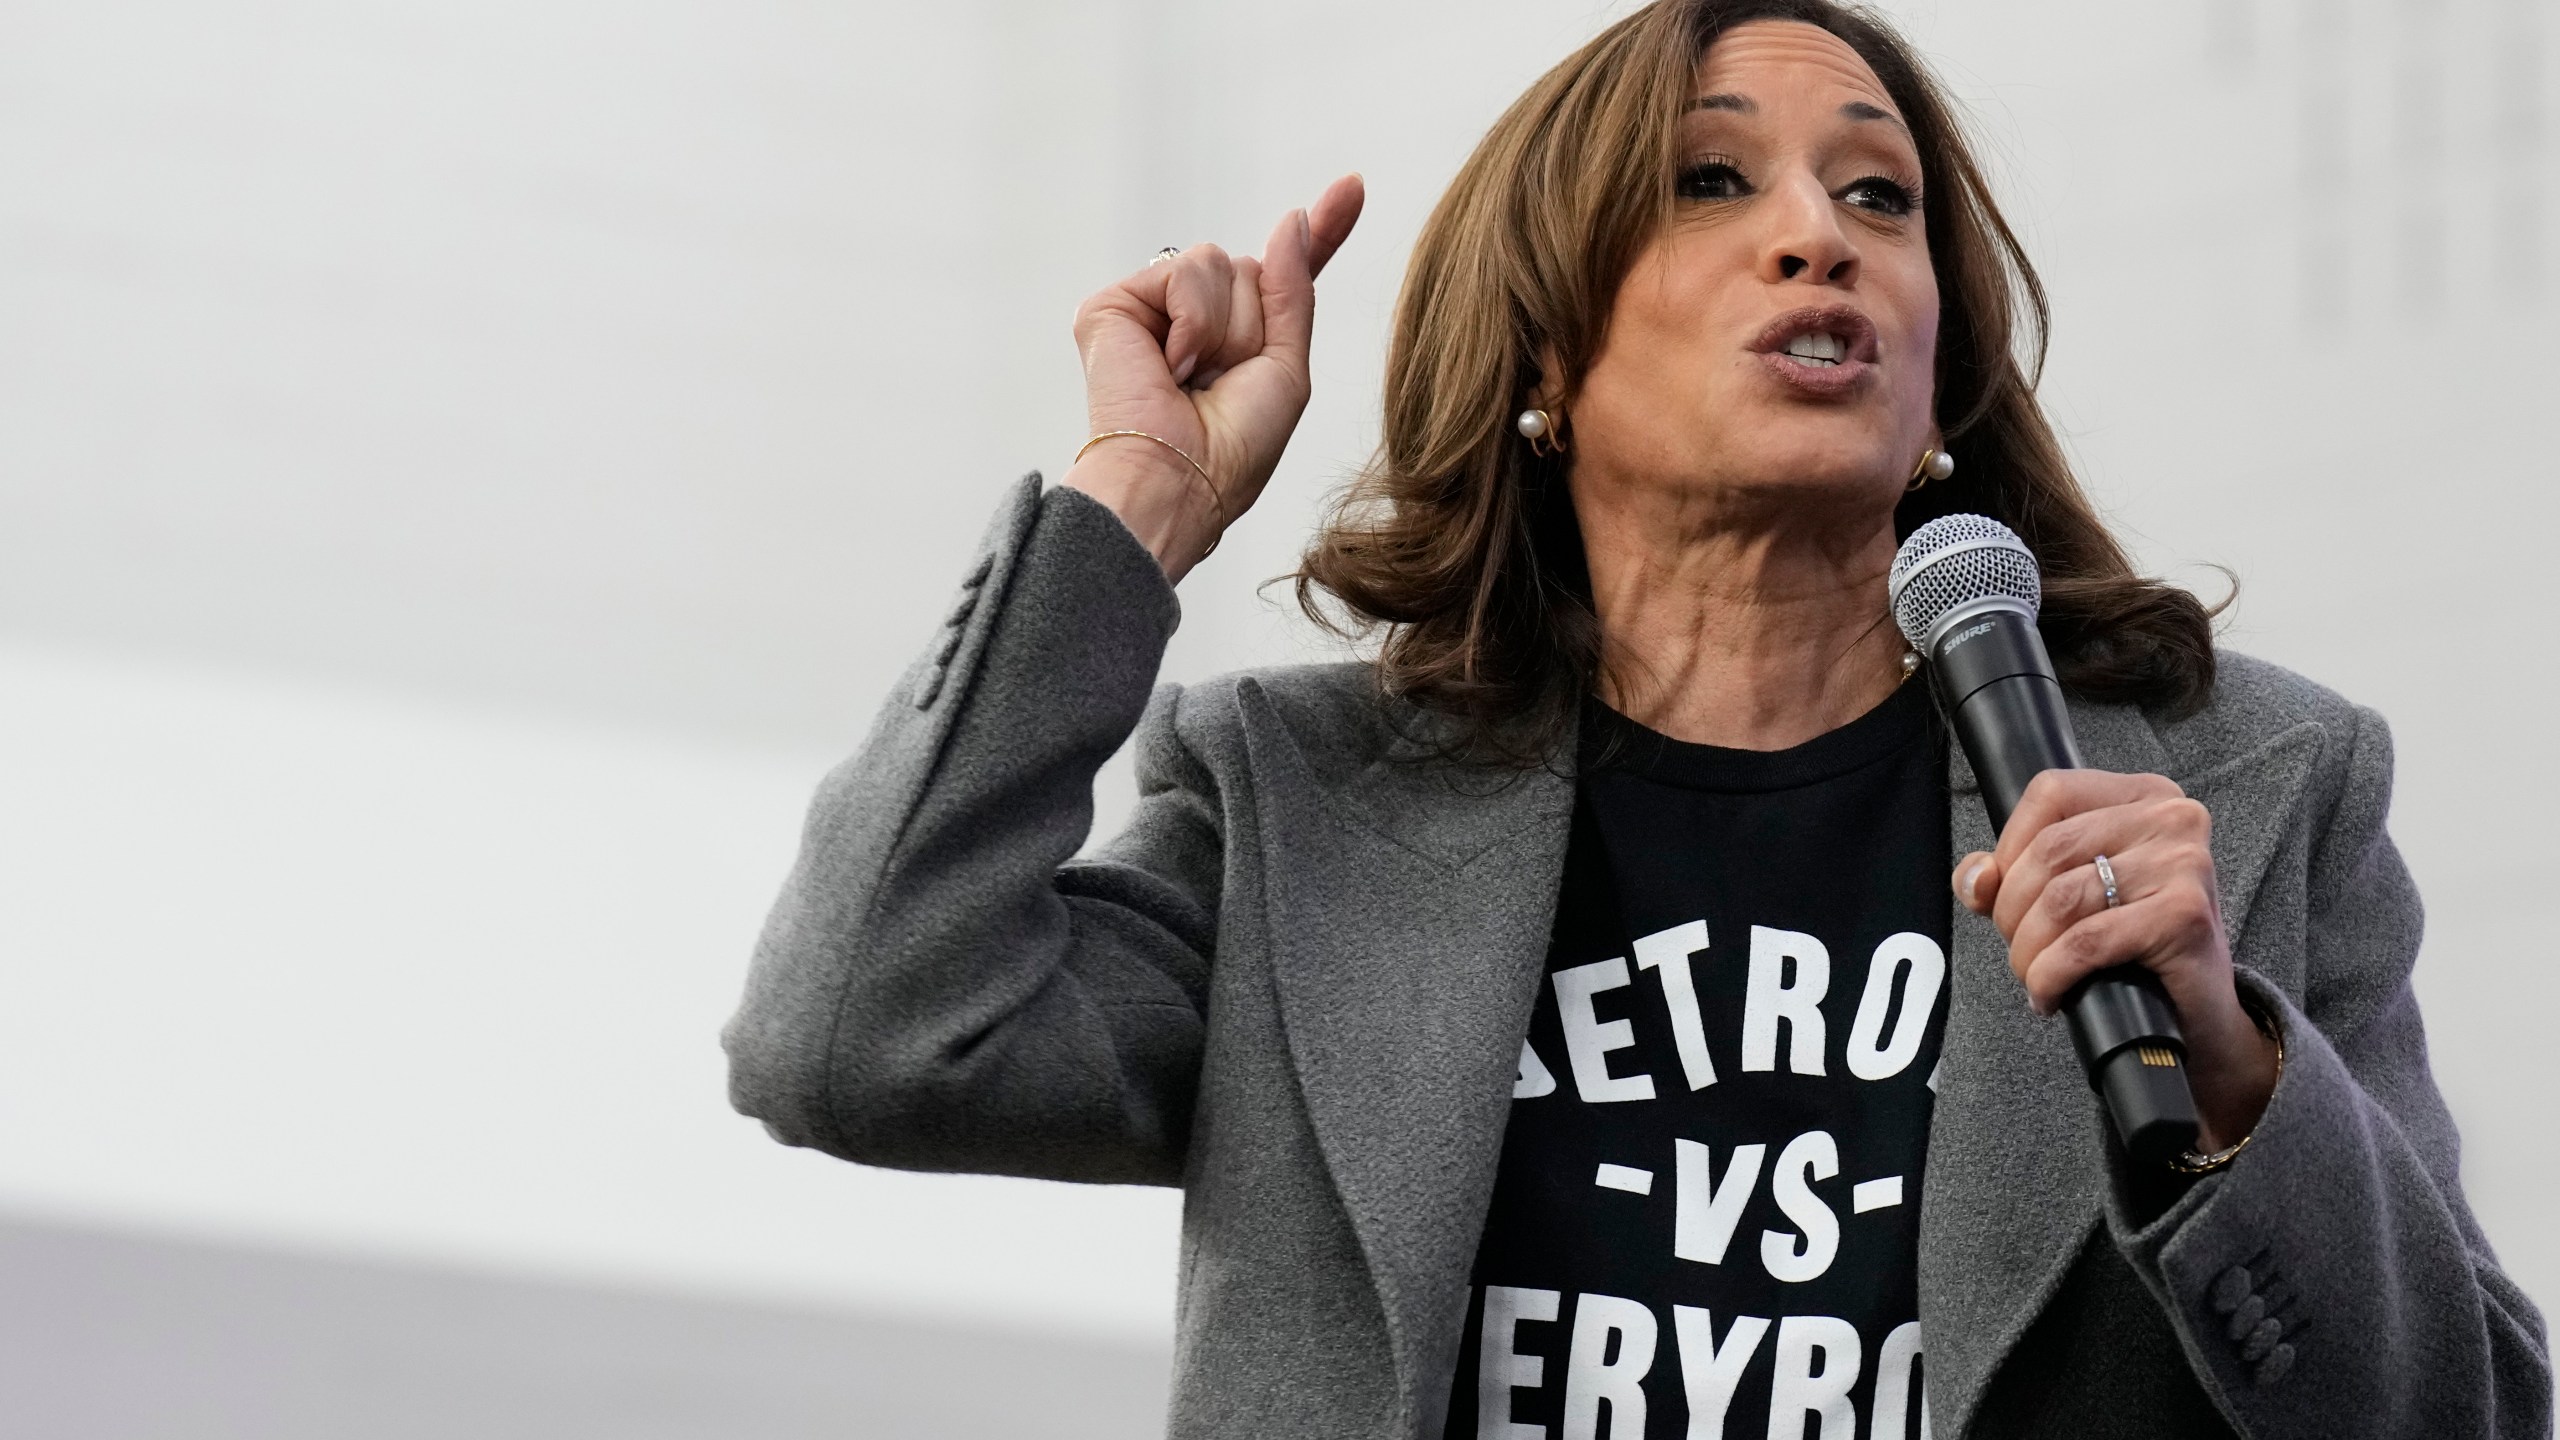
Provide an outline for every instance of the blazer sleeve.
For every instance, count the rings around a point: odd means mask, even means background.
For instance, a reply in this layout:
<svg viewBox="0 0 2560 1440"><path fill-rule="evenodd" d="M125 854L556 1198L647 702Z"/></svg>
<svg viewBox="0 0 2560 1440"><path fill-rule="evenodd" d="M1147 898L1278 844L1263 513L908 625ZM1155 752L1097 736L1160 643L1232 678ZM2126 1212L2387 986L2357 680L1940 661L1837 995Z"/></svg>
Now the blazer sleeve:
<svg viewBox="0 0 2560 1440"><path fill-rule="evenodd" d="M784 1141L873 1165L1103 1182L1177 1183L1199 1067L1223 846L1209 778L1178 738L1179 691L1149 694L1179 610L1157 563L1108 510L1075 490L1042 490L1035 474L1012 491L934 644L899 681L858 753L824 779L809 813L798 858L756 947L742 1005L723 1033L733 1103ZM1130 830L1096 859L1071 861L1091 830L1093 779L1136 727L1142 800Z"/></svg>
<svg viewBox="0 0 2560 1440"><path fill-rule="evenodd" d="M2166 1305L2197 1370L2243 1434L2263 1440L2433 1435L2543 1440L2552 1433L2552 1382L2543 1317L2500 1267L2459 1188L2459 1136L2430 1074L2423 1026L2411 982L2423 920L2414 883L2385 828L2392 769L2389 733L2379 715L2355 710L2343 785L2309 857L2306 984L2299 1004L2249 970L2239 973L2244 992L2281 1030L2286 1065L2246 1151L2145 1225L2126 1199L2140 1187L2119 1165L2109 1218L2122 1249Z"/></svg>

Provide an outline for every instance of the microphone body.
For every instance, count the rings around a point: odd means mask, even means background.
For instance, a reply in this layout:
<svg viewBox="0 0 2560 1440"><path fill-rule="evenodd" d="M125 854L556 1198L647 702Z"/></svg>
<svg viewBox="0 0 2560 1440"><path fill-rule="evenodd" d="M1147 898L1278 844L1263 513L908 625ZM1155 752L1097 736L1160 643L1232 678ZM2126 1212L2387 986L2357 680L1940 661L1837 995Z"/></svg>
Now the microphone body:
<svg viewBox="0 0 2560 1440"><path fill-rule="evenodd" d="M1902 613L1904 589L1942 556L1967 561L1975 572L1985 570L1983 548L2012 548L2031 565L2022 544L1995 522L1965 515L1951 518L1998 531L1999 540L1964 538L1930 553L1930 526L1914 536L1897 562L1897 619L1928 661L1937 697L1979 781L1983 802L1994 833L2002 831L2032 778L2045 770L2081 767L2058 679L2034 622L2040 591L2032 572L2007 587L1974 583L1941 610L1915 592L1913 610L1934 609L1936 613ZM2199 1127L2185 1068L2187 1048L2173 1008L2152 972L2126 964L2093 974L2067 995L2063 1008L2076 1051L2127 1152L2140 1164L2163 1164L2194 1147Z"/></svg>

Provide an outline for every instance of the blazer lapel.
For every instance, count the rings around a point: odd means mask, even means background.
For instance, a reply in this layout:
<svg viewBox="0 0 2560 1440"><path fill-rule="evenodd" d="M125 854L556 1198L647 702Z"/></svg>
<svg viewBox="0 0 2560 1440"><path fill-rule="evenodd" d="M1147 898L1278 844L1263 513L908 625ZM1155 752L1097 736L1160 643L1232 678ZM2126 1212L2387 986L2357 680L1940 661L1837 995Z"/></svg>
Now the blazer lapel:
<svg viewBox="0 0 2560 1440"><path fill-rule="evenodd" d="M2190 796L2205 803L2213 818L2212 846L2227 932L2236 958L2257 967L2282 988L2298 992L2306 906L2269 904L2265 899L2272 862L2289 838L2308 833L2297 817L2308 781L2328 736L2323 724L2307 721L2282 732L2243 755L2181 781Z"/></svg>
<svg viewBox="0 0 2560 1440"><path fill-rule="evenodd" d="M1548 771L1493 775L1395 757L1312 754L1294 738L1269 695L1249 681L1239 692L1266 859L1268 940L1281 1015L1317 1139L1362 1245L1383 1306L1411 1421L1428 1426L1460 1336L1467 1281L1505 1129L1518 1052L1549 940L1572 808L1572 782Z"/></svg>
<svg viewBox="0 0 2560 1440"><path fill-rule="evenodd" d="M1994 1371L2056 1292L2103 1210L2105 1120L2061 1022L2030 1013L1996 928L1958 906L1954 913L1951 1006L1940 1065L1921 1220L1919 1275L1933 1417L1945 1433L1962 1434ZM2308 724L2184 784L2214 812L2213 853L2228 926L2236 942L2318 751L2318 726ZM2079 747L2091 768L2179 776L2159 738L2135 708L2074 703L2070 707ZM1994 844L1974 777L1960 750L1951 747L1950 871L1956 858Z"/></svg>

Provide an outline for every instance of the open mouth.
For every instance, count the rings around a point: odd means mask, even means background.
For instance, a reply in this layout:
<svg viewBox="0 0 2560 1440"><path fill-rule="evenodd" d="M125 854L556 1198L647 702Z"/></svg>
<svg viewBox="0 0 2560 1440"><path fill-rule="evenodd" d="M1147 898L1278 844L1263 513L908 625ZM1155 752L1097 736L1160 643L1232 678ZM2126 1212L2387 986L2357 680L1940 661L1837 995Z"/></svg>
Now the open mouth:
<svg viewBox="0 0 2560 1440"><path fill-rule="evenodd" d="M1773 320L1749 347L1763 355L1772 375L1798 393L1814 397L1843 398L1863 391L1875 374L1879 350L1874 324L1854 306L1836 304L1795 310Z"/></svg>
<svg viewBox="0 0 2560 1440"><path fill-rule="evenodd" d="M1777 352L1796 362L1818 368L1836 367L1849 356L1849 343L1843 336L1826 331L1818 331L1793 336Z"/></svg>

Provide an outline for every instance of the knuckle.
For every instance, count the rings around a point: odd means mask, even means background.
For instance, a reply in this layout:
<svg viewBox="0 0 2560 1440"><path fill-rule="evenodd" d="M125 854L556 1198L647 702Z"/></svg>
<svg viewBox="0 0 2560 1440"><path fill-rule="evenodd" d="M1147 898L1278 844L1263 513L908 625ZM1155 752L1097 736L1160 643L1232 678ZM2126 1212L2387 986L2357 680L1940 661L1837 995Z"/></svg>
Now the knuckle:
<svg viewBox="0 0 2560 1440"><path fill-rule="evenodd" d="M2204 818L2203 808L2199 803L2181 796L2165 796L2156 798L2144 808L2145 817L2158 828L2170 833L2186 833L2192 831Z"/></svg>
<svg viewBox="0 0 2560 1440"><path fill-rule="evenodd" d="M2057 965L2075 969L2082 963L2091 943L2086 927L2076 926L2060 936L2046 951Z"/></svg>
<svg viewBox="0 0 2560 1440"><path fill-rule="evenodd" d="M2076 855L2083 827L2074 818L2054 822L2040 831L2026 848L2027 857L2054 870L2058 870L2069 864Z"/></svg>
<svg viewBox="0 0 2560 1440"><path fill-rule="evenodd" d="M2212 818L2209 810L2200 802L2182 795L2170 803L2184 826L2200 836L2211 834Z"/></svg>
<svg viewBox="0 0 2560 1440"><path fill-rule="evenodd" d="M2209 941L2215 930L2213 915L2209 906L2199 905L2186 916L2183 930L2184 948L2197 948Z"/></svg>
<svg viewBox="0 0 2560 1440"><path fill-rule="evenodd" d="M2160 923L2169 930L2182 932L2194 924L2203 912L2198 893L2192 886L2182 885L2166 891L2160 897Z"/></svg>

